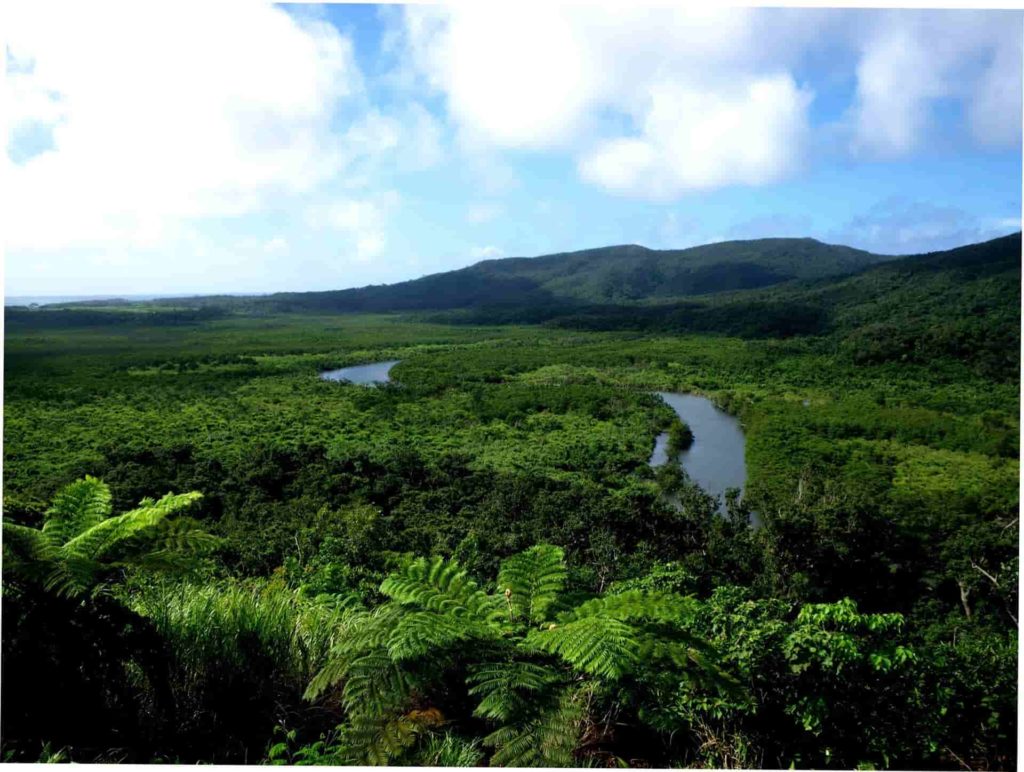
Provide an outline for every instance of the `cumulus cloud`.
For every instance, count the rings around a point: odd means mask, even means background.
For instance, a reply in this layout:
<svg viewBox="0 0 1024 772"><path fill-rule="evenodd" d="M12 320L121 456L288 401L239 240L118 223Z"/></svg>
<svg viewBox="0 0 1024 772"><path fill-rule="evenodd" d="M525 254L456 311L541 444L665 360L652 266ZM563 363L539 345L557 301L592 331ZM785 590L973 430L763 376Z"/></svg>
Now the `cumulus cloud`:
<svg viewBox="0 0 1024 772"><path fill-rule="evenodd" d="M952 100L961 104L968 118L969 129L976 141L986 145L1019 144L1021 128L1021 19L1016 13L948 11L944 12L899 11L878 14L860 41L861 56L857 68L857 92L854 107L854 150L884 157L903 156L924 144L935 129L934 112L940 100Z"/></svg>
<svg viewBox="0 0 1024 772"><path fill-rule="evenodd" d="M778 14L768 17L746 9L579 7L484 8L468 4L443 8L416 6L406 9L404 31L410 56L427 84L445 95L450 114L473 147L488 143L501 148L563 148L577 154L581 177L616 193L647 198L669 198L684 191L733 184L759 185L782 178L797 168L805 136L811 94L779 66L791 62L791 46L801 47L823 16ZM635 127L633 131L608 133L609 114L611 125Z"/></svg>
<svg viewBox="0 0 1024 772"><path fill-rule="evenodd" d="M534 6L527 12L511 3L495 5L465 4L454 7L409 6L405 15L407 37L414 59L431 85L447 93L449 113L468 130L506 146L541 146L571 137L575 123L593 90L584 51L570 22L559 9Z"/></svg>
<svg viewBox="0 0 1024 772"><path fill-rule="evenodd" d="M106 243L145 246L161 240L188 218L235 215L253 210L271 193L304 193L338 172L344 160L340 148L330 140L330 117L337 104L361 91L361 78L353 59L351 42L326 22L296 18L270 5L225 3L204 6L132 4L61 4L56 8L46 3L19 4L8 16L8 52L13 71L6 87L13 98L8 125L14 137L25 125L44 126L51 134L51 147L18 163L6 158L4 173L14 194L7 203L8 247L38 249Z"/></svg>
<svg viewBox="0 0 1024 772"><path fill-rule="evenodd" d="M471 257L475 259L491 259L500 258L505 256L505 252L498 247L491 245L473 248L470 253Z"/></svg>
<svg viewBox="0 0 1024 772"><path fill-rule="evenodd" d="M387 222L399 204L399 195L393 190L372 198L337 199L308 206L306 213L306 221L310 227L321 229L332 229L347 235L350 253L356 260L364 262L383 255L387 245Z"/></svg>
<svg viewBox="0 0 1024 772"><path fill-rule="evenodd" d="M1019 13L944 11L882 12L868 10L641 8L621 6L487 6L461 4L445 7L415 6L405 9L402 34L408 57L425 84L444 95L450 114L469 143L508 149L567 150L575 156L581 178L615 193L650 199L674 198L685 192L731 185L764 185L793 175L810 154L809 112L814 94L796 75L811 56L818 75L837 60L855 68L855 97L843 126L853 152L894 157L912 152L928 141L940 99L961 104L971 136L978 142L992 144L1020 141L1021 42Z"/></svg>
<svg viewBox="0 0 1024 772"><path fill-rule="evenodd" d="M617 138L602 143L579 161L580 176L614 192L660 199L672 198L685 191L715 188L731 184L761 185L784 178L798 168L800 150L807 131L806 108L812 96L799 88L788 75L753 80L739 86L712 92L681 83L660 83L650 87L650 107L643 122L640 138Z"/></svg>
<svg viewBox="0 0 1024 772"><path fill-rule="evenodd" d="M912 254L943 250L996 238L1020 229L1020 218L993 217L982 218L954 206L943 206L896 196L880 201L868 210L853 217L844 226L831 230L826 240L885 254Z"/></svg>

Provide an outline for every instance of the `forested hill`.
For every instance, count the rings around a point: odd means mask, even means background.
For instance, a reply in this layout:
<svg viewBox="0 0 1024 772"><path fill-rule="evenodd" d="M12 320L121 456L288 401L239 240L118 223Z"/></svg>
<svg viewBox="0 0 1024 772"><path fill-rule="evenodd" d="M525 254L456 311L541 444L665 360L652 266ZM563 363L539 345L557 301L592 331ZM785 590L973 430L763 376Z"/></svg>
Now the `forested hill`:
<svg viewBox="0 0 1024 772"><path fill-rule="evenodd" d="M487 260L465 268L395 284L325 292L278 293L256 299L218 298L218 302L232 307L245 306L277 311L313 311L362 312L462 309L486 305L519 306L558 305L564 308L580 304L632 302L768 286L795 279L812 279L846 274L892 258L846 247L824 244L812 239L777 238L717 243L679 250L653 250L635 245L614 246L528 258L522 257Z"/></svg>
<svg viewBox="0 0 1024 772"><path fill-rule="evenodd" d="M1021 278L1021 233L946 251L891 260L847 276L792 282L783 285L635 306L604 304L561 310L519 309L524 321L543 321L551 325L592 330L630 329L657 332L713 332L749 338L803 335L829 336L858 362L927 361L948 356L969 363L991 378L1016 378L1019 367ZM451 321L515 320L514 313L493 308L446 313Z"/></svg>

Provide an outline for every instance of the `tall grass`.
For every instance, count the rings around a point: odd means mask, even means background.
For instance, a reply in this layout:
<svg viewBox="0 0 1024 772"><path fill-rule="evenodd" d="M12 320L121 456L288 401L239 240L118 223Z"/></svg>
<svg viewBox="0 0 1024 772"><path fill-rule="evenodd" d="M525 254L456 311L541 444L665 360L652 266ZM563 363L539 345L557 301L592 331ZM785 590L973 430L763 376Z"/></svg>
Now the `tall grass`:
<svg viewBox="0 0 1024 772"><path fill-rule="evenodd" d="M220 582L206 585L183 584L152 586L135 598L136 610L150 618L168 645L171 688L176 708L176 735L188 744L174 743L183 760L194 759L245 762L259 759L275 725L315 725L332 717L318 714L301 697L311 677L321 667L346 614L344 603L303 598L279 582L255 583Z"/></svg>

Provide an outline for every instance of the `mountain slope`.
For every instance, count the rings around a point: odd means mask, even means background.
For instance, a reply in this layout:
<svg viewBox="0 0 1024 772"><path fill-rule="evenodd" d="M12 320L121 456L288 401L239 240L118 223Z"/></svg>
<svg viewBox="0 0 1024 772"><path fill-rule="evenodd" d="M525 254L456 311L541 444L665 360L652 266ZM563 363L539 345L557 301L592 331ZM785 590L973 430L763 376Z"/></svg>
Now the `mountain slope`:
<svg viewBox="0 0 1024 772"><path fill-rule="evenodd" d="M847 276L790 282L784 285L639 306L592 305L549 316L543 321L560 326L596 330L627 329L672 332L713 332L748 337L829 336L857 362L924 362L945 357L967 362L984 374L999 378L1016 378L1019 369L1021 280L1021 233L947 251L890 260ZM487 318L477 313L475 322ZM467 322L473 315L462 313Z"/></svg>
<svg viewBox="0 0 1024 772"><path fill-rule="evenodd" d="M762 239L719 243L680 250L653 250L634 245L615 246L529 258L508 258L484 261L469 267L395 284L325 292L279 293L243 302L247 306L277 311L328 310L336 312L438 310L492 306L559 306L563 308L596 303L624 303L768 286L796 279L816 278L846 274L892 258L842 246L829 245L810 239ZM228 299L217 299L225 305L239 305Z"/></svg>

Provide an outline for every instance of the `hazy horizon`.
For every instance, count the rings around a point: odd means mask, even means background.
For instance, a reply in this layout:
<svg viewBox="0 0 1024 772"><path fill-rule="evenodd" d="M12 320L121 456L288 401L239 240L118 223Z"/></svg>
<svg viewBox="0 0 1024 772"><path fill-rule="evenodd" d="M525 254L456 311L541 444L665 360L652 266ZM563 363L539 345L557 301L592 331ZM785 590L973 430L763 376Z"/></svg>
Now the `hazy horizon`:
<svg viewBox="0 0 1024 772"><path fill-rule="evenodd" d="M56 293L20 294L4 293L4 306L56 303L109 300L139 301L183 297L200 297L218 295L241 297L253 297L267 295L276 292L312 292L363 288L368 284L358 284L349 286L323 287L312 289L284 290L186 290L169 293L161 293L140 291L131 293L101 292L86 294ZM418 279L431 274L423 273L417 275L400 278L378 284L391 284ZM557 253L543 253L534 255L508 255L502 257L531 259ZM564 250L563 253L568 253L593 250L602 248L593 246ZM802 236L762 236L766 239L779 238L810 238ZM475 264L482 261L495 258L481 258L472 260L466 266ZM632 245L650 249L673 249L672 247L654 248L639 244ZM966 242L952 245L950 249L978 242ZM1017 228L1000 235L1011 235L1021 230ZM465 266L456 266L431 273L443 272ZM878 252L896 257L901 254ZM603 246L625 246L608 244Z"/></svg>

